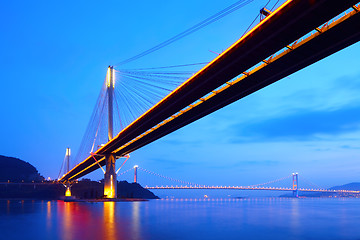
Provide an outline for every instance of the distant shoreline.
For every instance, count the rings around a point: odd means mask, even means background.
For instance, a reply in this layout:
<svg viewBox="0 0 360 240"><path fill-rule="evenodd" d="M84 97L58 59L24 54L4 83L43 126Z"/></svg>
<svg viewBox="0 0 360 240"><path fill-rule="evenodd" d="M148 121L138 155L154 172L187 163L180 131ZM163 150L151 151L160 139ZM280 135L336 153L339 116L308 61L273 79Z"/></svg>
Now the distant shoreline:
<svg viewBox="0 0 360 240"><path fill-rule="evenodd" d="M54 182L0 182L0 199L27 199L50 200L61 200L65 195L65 188L62 183ZM73 184L71 188L72 194L76 199L92 199L100 201L103 197L103 184L96 181L80 181ZM129 183L125 181L120 181L118 184L118 198L121 199L160 199L150 191L142 187L136 183Z"/></svg>

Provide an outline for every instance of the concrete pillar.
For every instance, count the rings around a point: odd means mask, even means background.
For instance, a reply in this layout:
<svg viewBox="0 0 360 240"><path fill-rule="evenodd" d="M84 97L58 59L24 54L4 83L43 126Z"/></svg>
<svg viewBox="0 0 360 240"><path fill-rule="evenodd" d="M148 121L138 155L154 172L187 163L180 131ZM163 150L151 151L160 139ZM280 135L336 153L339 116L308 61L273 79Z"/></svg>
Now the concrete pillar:
<svg viewBox="0 0 360 240"><path fill-rule="evenodd" d="M104 196L107 198L116 198L117 196L117 175L115 171L115 160L116 162L115 156L111 154L112 155L107 156L105 160L106 162L106 170L104 180Z"/></svg>

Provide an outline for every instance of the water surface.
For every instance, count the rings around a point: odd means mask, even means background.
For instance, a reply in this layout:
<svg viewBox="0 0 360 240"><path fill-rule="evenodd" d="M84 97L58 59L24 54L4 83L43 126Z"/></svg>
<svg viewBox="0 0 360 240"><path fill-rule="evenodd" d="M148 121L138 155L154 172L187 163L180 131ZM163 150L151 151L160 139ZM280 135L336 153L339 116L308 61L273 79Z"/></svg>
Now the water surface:
<svg viewBox="0 0 360 240"><path fill-rule="evenodd" d="M69 240L90 239L107 239L111 240L120 239L360 239L360 199L351 199L347 198L337 199L307 199L254 198L250 199L189 199L167 200L153 200L146 202L66 203L61 201L11 200L0 200L0 239L10 240L15 239L64 239Z"/></svg>

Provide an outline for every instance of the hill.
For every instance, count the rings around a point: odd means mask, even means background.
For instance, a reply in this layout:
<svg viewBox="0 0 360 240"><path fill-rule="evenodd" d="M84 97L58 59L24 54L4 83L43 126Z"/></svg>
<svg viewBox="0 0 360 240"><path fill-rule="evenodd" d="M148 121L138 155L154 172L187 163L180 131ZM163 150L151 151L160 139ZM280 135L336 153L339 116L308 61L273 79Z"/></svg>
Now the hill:
<svg viewBox="0 0 360 240"><path fill-rule="evenodd" d="M44 180L44 179L45 178L40 175L35 167L29 163L19 159L18 158L8 157L0 155L0 182L32 182L32 181L36 182L40 182Z"/></svg>
<svg viewBox="0 0 360 240"><path fill-rule="evenodd" d="M352 182L354 183L350 183L338 186L331 187L330 189L337 190L359 190L360 192L360 182Z"/></svg>
<svg viewBox="0 0 360 240"><path fill-rule="evenodd" d="M309 193L305 193L299 192L299 196L304 197L360 197L356 194L342 193L325 193L319 192ZM354 183L350 183L342 185L336 186L329 188L331 190L351 190L360 191L360 182L352 182ZM279 196L282 197L292 197L292 193L290 194L286 194Z"/></svg>
<svg viewBox="0 0 360 240"><path fill-rule="evenodd" d="M65 190L64 185L54 182L44 181L44 177L42 177L34 166L29 163L19 159L18 158L8 157L0 155L0 198L24 198L47 199L58 199L64 196ZM73 195L79 198L100 198L103 194L103 183L88 180L84 180L73 184L72 189ZM125 181L120 181L118 184L118 197L121 198L157 199L158 197L148 190L143 188L138 183L129 183Z"/></svg>

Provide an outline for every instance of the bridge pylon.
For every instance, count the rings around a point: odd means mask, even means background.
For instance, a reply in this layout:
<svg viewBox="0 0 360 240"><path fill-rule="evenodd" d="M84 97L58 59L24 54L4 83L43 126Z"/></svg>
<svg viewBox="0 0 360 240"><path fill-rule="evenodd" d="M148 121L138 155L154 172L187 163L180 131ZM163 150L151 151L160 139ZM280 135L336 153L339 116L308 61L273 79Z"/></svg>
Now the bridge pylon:
<svg viewBox="0 0 360 240"><path fill-rule="evenodd" d="M293 188L292 186L293 192L293 197L299 197L298 190L298 173L292 173L293 181Z"/></svg>
<svg viewBox="0 0 360 240"><path fill-rule="evenodd" d="M70 158L71 152L70 148L67 148L66 150L65 165L66 173L69 172L70 168ZM65 184L66 191L65 192L65 197L71 197L71 184L68 180Z"/></svg>
<svg viewBox="0 0 360 240"><path fill-rule="evenodd" d="M104 194L105 198L117 198L117 176L115 168L116 157L112 154L108 154L110 155L105 156L106 167L104 179ZM109 66L108 69L106 78L107 82L108 109L108 140L110 141L113 137L113 103L114 95L115 79L113 66Z"/></svg>

